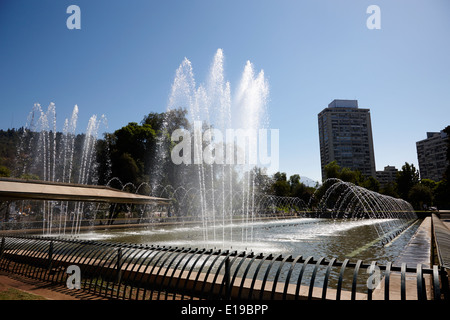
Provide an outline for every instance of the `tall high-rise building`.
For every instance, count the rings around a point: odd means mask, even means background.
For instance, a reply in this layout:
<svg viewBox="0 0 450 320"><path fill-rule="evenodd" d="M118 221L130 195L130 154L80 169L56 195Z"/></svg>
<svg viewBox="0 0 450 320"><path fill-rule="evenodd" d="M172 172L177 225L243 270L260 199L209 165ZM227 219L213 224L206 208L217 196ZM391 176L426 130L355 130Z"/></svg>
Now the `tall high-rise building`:
<svg viewBox="0 0 450 320"><path fill-rule="evenodd" d="M329 163L335 160L340 167L345 167L354 170L359 170L363 175L376 177L374 152L370 113L369 109L358 108L358 100L333 100L325 109L318 114L319 134L322 174L322 178L325 179L324 167Z"/></svg>
<svg viewBox="0 0 450 320"><path fill-rule="evenodd" d="M439 132L427 132L427 138L423 140L416 142L417 155L418 159L419 169L421 179L431 179L435 181L440 181L443 177L447 164L446 152L447 148L447 134L443 131Z"/></svg>

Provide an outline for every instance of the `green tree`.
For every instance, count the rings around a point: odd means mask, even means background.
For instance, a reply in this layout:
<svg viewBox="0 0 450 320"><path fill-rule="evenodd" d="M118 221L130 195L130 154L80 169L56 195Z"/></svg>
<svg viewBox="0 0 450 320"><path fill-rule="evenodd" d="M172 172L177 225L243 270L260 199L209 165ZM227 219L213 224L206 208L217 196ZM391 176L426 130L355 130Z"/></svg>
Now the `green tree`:
<svg viewBox="0 0 450 320"><path fill-rule="evenodd" d="M434 197L434 202L436 206L440 209L450 209L450 186L447 179L444 179L436 183L436 187L433 191Z"/></svg>
<svg viewBox="0 0 450 320"><path fill-rule="evenodd" d="M399 198L399 196L397 192L397 186L396 182L390 182L386 184L378 191L382 194L396 198Z"/></svg>
<svg viewBox="0 0 450 320"><path fill-rule="evenodd" d="M11 170L7 168L8 167L2 165L1 167L0 165L0 177L9 177L11 173Z"/></svg>
<svg viewBox="0 0 450 320"><path fill-rule="evenodd" d="M380 191L380 183L374 177L370 176L369 176L360 183L361 186L365 188L373 191L378 192Z"/></svg>
<svg viewBox="0 0 450 320"><path fill-rule="evenodd" d="M306 186L300 181L300 175L296 174L290 176L289 180L290 190L290 196L295 197L302 198L305 191Z"/></svg>
<svg viewBox="0 0 450 320"><path fill-rule="evenodd" d="M296 174L295 174L291 176L290 175L289 182L291 186L292 187L293 187L297 185L301 184L300 179L300 175Z"/></svg>
<svg viewBox="0 0 450 320"><path fill-rule="evenodd" d="M116 176L124 183L128 182L132 182L136 184L140 178L141 171L136 163L135 159L128 153L122 153L116 161Z"/></svg>
<svg viewBox="0 0 450 320"><path fill-rule="evenodd" d="M402 170L397 173L397 177L396 181L397 185L397 191L400 197L405 200L409 201L409 193L413 186L419 183L419 174L414 165L406 162L402 167Z"/></svg>
<svg viewBox="0 0 450 320"><path fill-rule="evenodd" d="M159 181L161 189L168 184L175 188L181 185L186 187L196 181L195 174L196 166L175 165L171 159L170 152L176 144L171 139L172 133L177 129L183 129L190 130L190 125L187 117L187 110L180 108L168 110L164 113L149 113L141 122L142 125L150 125L155 132L157 139L146 151L147 157L146 156L145 173L154 181ZM213 180L210 176L208 181ZM210 170L205 170L205 172L210 172Z"/></svg>
<svg viewBox="0 0 450 320"><path fill-rule="evenodd" d="M325 175L324 180L332 178L340 178L340 173L341 169L339 165L338 165L336 161L332 161L324 167L324 171Z"/></svg>
<svg viewBox="0 0 450 320"><path fill-rule="evenodd" d="M24 173L26 174L22 174L18 177L21 179L28 180L39 180L39 177L37 175L33 174L32 174Z"/></svg>
<svg viewBox="0 0 450 320"><path fill-rule="evenodd" d="M128 153L135 159L142 162L143 166L145 158L147 152L155 142L156 137L156 133L149 124L138 125L137 123L131 122L126 126L114 132L116 139L116 145L115 147L123 153Z"/></svg>
<svg viewBox="0 0 450 320"><path fill-rule="evenodd" d="M111 153L111 172L112 176L117 177L124 183L130 182L137 184L144 181L148 163L147 158L151 149L156 145L156 133L149 124L140 125L135 122L132 122L127 125L115 131L113 135L104 138L110 143Z"/></svg>
<svg viewBox="0 0 450 320"><path fill-rule="evenodd" d="M16 130L17 129L0 130L0 166L5 168L1 169L0 176L9 176L14 175L17 166L19 165L16 163L22 159L17 159L17 152L20 142L20 137L23 133L23 128Z"/></svg>
<svg viewBox="0 0 450 320"><path fill-rule="evenodd" d="M325 175L327 178L337 178L343 181L352 183L359 186L378 192L380 188L380 184L376 178L369 176L365 176L358 170L352 170L348 168L344 167L342 168L338 165L336 161L332 161L327 165L325 167Z"/></svg>
<svg viewBox="0 0 450 320"><path fill-rule="evenodd" d="M428 187L432 190L434 190L436 188L437 184L438 183L431 179L421 179L420 182L420 184Z"/></svg>
<svg viewBox="0 0 450 320"><path fill-rule="evenodd" d="M274 182L275 181L286 181L287 179L286 173L282 172L278 172L273 175Z"/></svg>
<svg viewBox="0 0 450 320"><path fill-rule="evenodd" d="M255 190L259 193L266 194L270 193L270 190L272 182L271 178L267 175L265 169L258 167L254 167L252 170L253 179L255 186Z"/></svg>
<svg viewBox="0 0 450 320"><path fill-rule="evenodd" d="M273 176L274 183L272 185L273 194L277 196L289 196L290 194L290 186L288 182L286 177L286 173L276 172Z"/></svg>
<svg viewBox="0 0 450 320"><path fill-rule="evenodd" d="M416 184L411 187L411 188L408 194L408 198L409 198L411 203L416 210L422 210L432 205L433 198L432 191L430 187L422 184Z"/></svg>
<svg viewBox="0 0 450 320"><path fill-rule="evenodd" d="M290 196L292 197L296 197L301 199L306 203L308 203L312 195L316 189L316 188L307 186L303 183L302 183L300 179L300 175L296 174L295 174L291 176L290 176L289 180L290 188Z"/></svg>

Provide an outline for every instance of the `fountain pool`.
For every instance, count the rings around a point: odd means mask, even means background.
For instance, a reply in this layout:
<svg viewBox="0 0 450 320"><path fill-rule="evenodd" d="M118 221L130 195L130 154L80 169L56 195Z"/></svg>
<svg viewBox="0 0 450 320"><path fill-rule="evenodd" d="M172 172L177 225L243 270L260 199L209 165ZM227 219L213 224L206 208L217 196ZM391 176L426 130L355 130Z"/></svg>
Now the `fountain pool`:
<svg viewBox="0 0 450 320"><path fill-rule="evenodd" d="M267 254L280 254L284 256L296 255L333 258L340 260L347 258L383 263L394 260L404 248L418 227L420 220L416 220L406 228L392 241L386 245L382 244L374 226L376 224L384 224L393 223L387 219L361 219L357 220L343 219L303 218L292 218L288 219L273 219L248 223L238 223L219 225L215 227L225 230L226 238L204 241L202 224L185 224L159 225L143 228L109 229L99 229L81 233L76 236L77 239L132 243L137 244L191 248L226 249ZM244 238L248 228L252 228L251 238ZM214 230L209 226L208 231L213 234ZM228 237L231 232L233 237L232 242Z"/></svg>

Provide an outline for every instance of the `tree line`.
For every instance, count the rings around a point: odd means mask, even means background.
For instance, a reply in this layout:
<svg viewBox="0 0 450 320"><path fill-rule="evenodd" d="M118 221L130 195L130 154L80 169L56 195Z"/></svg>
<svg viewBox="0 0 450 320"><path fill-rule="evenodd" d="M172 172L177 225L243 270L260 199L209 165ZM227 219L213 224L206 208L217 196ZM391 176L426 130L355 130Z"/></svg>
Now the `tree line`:
<svg viewBox="0 0 450 320"><path fill-rule="evenodd" d="M110 133L106 133L95 143L95 157L96 165L92 166L97 184L102 185L109 183L112 187L121 188L127 182L135 186L143 185L141 192L148 194L152 192L149 188L160 189L165 185L190 187L198 183L198 172L196 166L176 165L170 160L170 152L174 145L170 138L170 133L177 129L190 129L190 123L187 117L187 111L183 109L176 109L160 113L152 112L145 116L140 123L132 122ZM441 208L450 208L450 165L448 165L440 182L421 178L418 171L413 164L405 163L398 172L395 181L381 187L379 182L373 176L364 176L360 172L341 167L334 161L325 166L325 178L337 178L380 193L409 201L417 209L433 206ZM278 172L270 176L266 175L263 168L256 168L252 170L254 186L258 192L285 197L298 197L308 203L312 195L321 185L308 186L301 182L299 173L288 177L286 173ZM38 171L31 173L17 170L17 164L23 162L28 156L19 149L24 128L16 129L0 130L0 177L18 177L36 179L42 179L42 174ZM204 182L212 185L217 178L212 170L205 170ZM75 137L74 154L79 154L84 134L80 134ZM448 136L447 160L450 160L450 125L444 130ZM227 168L233 181L239 181L239 173ZM110 181L113 177L122 182L122 186ZM55 139L61 139L61 134L57 134ZM151 181L158 181L153 185Z"/></svg>

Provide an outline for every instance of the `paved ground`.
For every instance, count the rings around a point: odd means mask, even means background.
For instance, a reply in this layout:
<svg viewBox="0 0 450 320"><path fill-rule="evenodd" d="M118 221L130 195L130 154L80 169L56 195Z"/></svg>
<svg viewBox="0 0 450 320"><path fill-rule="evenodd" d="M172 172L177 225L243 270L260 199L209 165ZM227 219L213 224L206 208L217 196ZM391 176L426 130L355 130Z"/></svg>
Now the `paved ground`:
<svg viewBox="0 0 450 320"><path fill-rule="evenodd" d="M34 295L36 295L47 300L103 300L96 296L90 295L83 292L79 292L58 286L55 286L50 284L44 283L27 278L21 276L0 271L0 294L8 289L13 288Z"/></svg>
<svg viewBox="0 0 450 320"><path fill-rule="evenodd" d="M398 256L392 264L396 266L401 266L402 263L406 263L408 267L414 267L418 264L422 264L425 267L429 268L431 264L431 251L432 245L431 240L432 230L431 217L426 217L422 222L402 253ZM393 300L401 300L401 276L399 272L392 272L390 276L389 297ZM417 300L417 285L416 274L406 273L406 300ZM384 277L378 288L373 292L373 300L383 300L385 288ZM430 277L426 275L425 277L426 285L427 299L431 299L432 297Z"/></svg>

